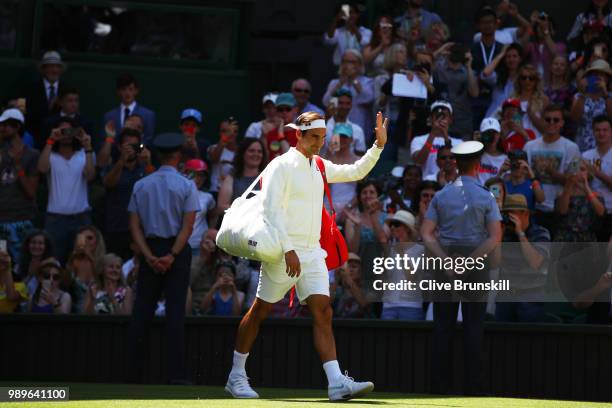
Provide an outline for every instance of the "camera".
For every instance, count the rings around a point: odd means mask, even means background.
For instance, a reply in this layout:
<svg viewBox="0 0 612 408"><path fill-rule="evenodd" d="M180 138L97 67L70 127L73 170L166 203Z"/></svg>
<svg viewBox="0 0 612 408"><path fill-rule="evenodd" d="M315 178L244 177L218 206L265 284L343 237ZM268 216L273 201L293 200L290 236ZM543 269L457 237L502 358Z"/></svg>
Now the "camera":
<svg viewBox="0 0 612 408"><path fill-rule="evenodd" d="M547 20L548 17L547 13L542 11L542 12L539 13L538 18L543 21Z"/></svg>
<svg viewBox="0 0 612 408"><path fill-rule="evenodd" d="M516 169L520 168L520 164L519 161L521 160L528 161L527 154L522 150L514 150L509 152L508 153L508 157L511 163L511 169Z"/></svg>
<svg viewBox="0 0 612 408"><path fill-rule="evenodd" d="M456 43L458 44L453 44L450 49L449 60L454 63L457 63L464 64L468 61L465 55L469 50L465 45Z"/></svg>
<svg viewBox="0 0 612 408"><path fill-rule="evenodd" d="M71 128L62 128L61 130L61 134L63 138L71 138L71 139L79 137L81 132L79 128L75 128L69 127Z"/></svg>

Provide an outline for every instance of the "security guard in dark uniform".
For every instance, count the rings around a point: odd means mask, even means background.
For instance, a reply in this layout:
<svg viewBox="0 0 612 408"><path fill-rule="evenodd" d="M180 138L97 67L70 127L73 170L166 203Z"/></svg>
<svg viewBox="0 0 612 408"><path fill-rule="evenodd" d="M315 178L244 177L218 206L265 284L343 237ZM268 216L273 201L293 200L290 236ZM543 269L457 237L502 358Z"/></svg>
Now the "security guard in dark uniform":
<svg viewBox="0 0 612 408"><path fill-rule="evenodd" d="M486 266L486 256L497 246L501 239L501 215L494 196L478 182L478 174L480 159L484 150L482 143L468 140L450 149L456 159L459 177L436 194L431 202L422 225L421 231L429 256L446 258L469 257L475 258L484 257ZM471 291L456 292L452 291L443 292L437 291L432 299L434 303L434 323L431 392L437 394L445 394L454 393L451 387L452 365L452 349L454 329L456 324L459 301L462 306L464 345L464 394L469 395L482 395L482 343L486 304L486 293ZM489 277L488 266L481 270L474 269L458 274L458 269L434 271L434 278L438 282L452 282L456 279L469 282L487 282ZM437 229L440 237L435 237Z"/></svg>
<svg viewBox="0 0 612 408"><path fill-rule="evenodd" d="M195 184L176 171L181 159L180 150L184 143L184 136L176 133L167 133L156 136L152 145L157 149L161 167L155 172L140 180L135 184L128 208L131 234L142 255L137 282L136 295L129 335L129 346L130 356L134 359L129 380L138 382L142 380L143 354L150 347L146 340L158 302L163 292L165 299L166 321L166 363L168 382L180 384L187 383L185 376L184 327L185 308L190 275L191 251L187 243L192 231L196 212L201 210Z"/></svg>

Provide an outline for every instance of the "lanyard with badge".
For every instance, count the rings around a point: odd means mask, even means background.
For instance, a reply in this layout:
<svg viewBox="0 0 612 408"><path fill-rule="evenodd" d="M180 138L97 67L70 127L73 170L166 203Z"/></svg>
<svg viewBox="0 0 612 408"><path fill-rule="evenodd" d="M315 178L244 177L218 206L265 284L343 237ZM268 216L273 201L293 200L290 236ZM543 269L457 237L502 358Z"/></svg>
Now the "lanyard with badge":
<svg viewBox="0 0 612 408"><path fill-rule="evenodd" d="M496 47L496 43L494 42L488 57L487 58L485 47L482 41L480 41L480 45L484 64L484 68L485 67L490 64L493 59Z"/></svg>

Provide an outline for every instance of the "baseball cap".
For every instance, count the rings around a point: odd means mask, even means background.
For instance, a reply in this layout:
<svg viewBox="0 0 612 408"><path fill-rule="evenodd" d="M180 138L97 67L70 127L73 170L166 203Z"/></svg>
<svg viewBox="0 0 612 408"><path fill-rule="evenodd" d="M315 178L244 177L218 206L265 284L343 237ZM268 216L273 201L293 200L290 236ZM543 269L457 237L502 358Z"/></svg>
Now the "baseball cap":
<svg viewBox="0 0 612 408"><path fill-rule="evenodd" d="M502 110L508 107L513 107L518 109L521 110L521 102L519 99L515 98L509 98L505 100L502 105Z"/></svg>
<svg viewBox="0 0 612 408"><path fill-rule="evenodd" d="M295 107L297 104L296 100L292 93L282 93L277 96L275 103L275 106L286 106Z"/></svg>
<svg viewBox="0 0 612 408"><path fill-rule="evenodd" d="M11 119L19 122L23 124L25 120L23 115L20 110L19 110L15 108L11 108L6 110L0 116L0 122L4 122Z"/></svg>
<svg viewBox="0 0 612 408"><path fill-rule="evenodd" d="M438 100L434 102L433 102L431 106L430 111L433 112L437 109L440 108L444 108L448 110L452 115L453 113L453 109L451 103L447 101L442 100Z"/></svg>
<svg viewBox="0 0 612 408"><path fill-rule="evenodd" d="M269 92L265 94L262 99L262 104L264 104L268 102L272 102L274 105L279 94Z"/></svg>
<svg viewBox="0 0 612 408"><path fill-rule="evenodd" d="M202 123L202 116L201 112L195 109L191 108L186 108L188 109L183 110L180 117L181 121L187 119L187 118L191 118L195 119L198 123Z"/></svg>
<svg viewBox="0 0 612 408"><path fill-rule="evenodd" d="M334 94L335 97L347 96L351 98L353 97L352 91L350 89L344 88L339 88Z"/></svg>
<svg viewBox="0 0 612 408"><path fill-rule="evenodd" d="M490 117L483 119L480 126L480 132L483 133L487 131L494 130L495 132L499 132L501 131L501 127L499 122L497 119Z"/></svg>
<svg viewBox="0 0 612 408"><path fill-rule="evenodd" d="M203 172L208 171L208 168L205 162L199 159L193 159L186 161L184 166L184 170L196 172Z"/></svg>
<svg viewBox="0 0 612 408"><path fill-rule="evenodd" d="M339 123L334 126L333 133L334 134L345 136L352 138L353 136L353 131L352 126L346 123Z"/></svg>

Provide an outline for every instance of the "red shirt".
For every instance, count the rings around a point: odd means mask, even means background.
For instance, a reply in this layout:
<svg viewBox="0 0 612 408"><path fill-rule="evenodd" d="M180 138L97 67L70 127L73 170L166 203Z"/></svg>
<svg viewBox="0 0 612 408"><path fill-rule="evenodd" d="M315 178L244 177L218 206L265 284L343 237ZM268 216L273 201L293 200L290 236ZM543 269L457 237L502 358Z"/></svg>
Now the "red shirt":
<svg viewBox="0 0 612 408"><path fill-rule="evenodd" d="M515 150L522 150L527 141L524 136L515 132L508 135L503 142L504 147L506 152L509 152ZM529 140L534 140L536 136L532 129L525 129L526 133L528 134Z"/></svg>
<svg viewBox="0 0 612 408"><path fill-rule="evenodd" d="M288 143L290 147L296 147L297 141L296 130L291 128L285 128L283 136L280 135L277 129L273 129L267 133L266 133L265 137L269 155L269 161L276 157L282 154L281 146L281 142L284 138Z"/></svg>

